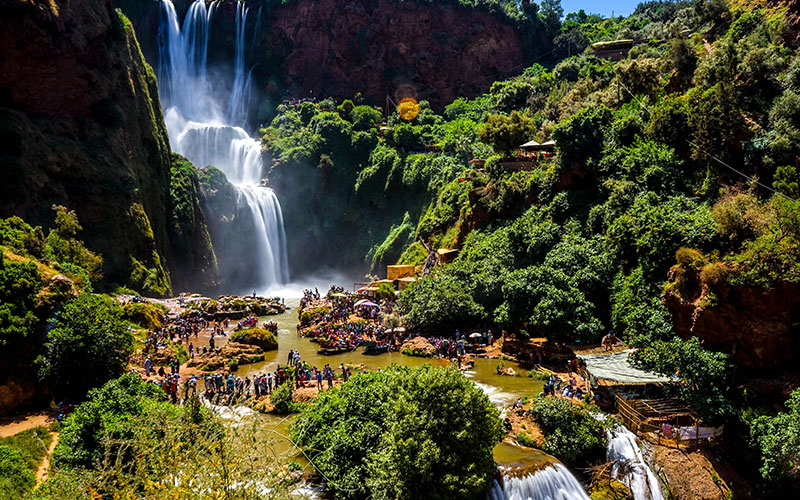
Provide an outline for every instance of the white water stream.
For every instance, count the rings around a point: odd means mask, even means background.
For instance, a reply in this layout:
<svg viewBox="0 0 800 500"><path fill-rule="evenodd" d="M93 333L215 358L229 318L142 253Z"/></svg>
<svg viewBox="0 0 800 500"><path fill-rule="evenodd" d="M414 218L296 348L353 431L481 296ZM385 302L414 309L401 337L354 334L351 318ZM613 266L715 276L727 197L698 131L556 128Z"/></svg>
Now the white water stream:
<svg viewBox="0 0 800 500"><path fill-rule="evenodd" d="M559 463L554 463L536 472L519 477L509 476L504 477L502 483L495 481L488 495L488 500L590 500L588 496L581 485L569 471L566 467Z"/></svg>
<svg viewBox="0 0 800 500"><path fill-rule="evenodd" d="M618 460L612 470L612 476L624 484L631 490L634 500L664 500L659 481L645 460L636 435L622 425L615 429L606 431L609 442L607 450L607 461Z"/></svg>
<svg viewBox="0 0 800 500"><path fill-rule="evenodd" d="M159 38L160 69L159 82L164 115L172 149L186 157L198 166L212 165L220 169L237 188L237 212L235 216L243 228L254 228L250 231L241 230L237 236L239 243L250 251L243 254L251 259L252 273L248 284L241 284L247 290L254 288L265 290L287 283L289 278L286 241L280 204L273 191L261 185L262 173L261 144L242 128L246 122L252 76L245 66L245 25L249 8L242 3L236 3L236 38L233 83L227 97L211 84L207 62L210 27L217 3L196 0L190 7L181 26L172 0L161 0L163 14Z"/></svg>

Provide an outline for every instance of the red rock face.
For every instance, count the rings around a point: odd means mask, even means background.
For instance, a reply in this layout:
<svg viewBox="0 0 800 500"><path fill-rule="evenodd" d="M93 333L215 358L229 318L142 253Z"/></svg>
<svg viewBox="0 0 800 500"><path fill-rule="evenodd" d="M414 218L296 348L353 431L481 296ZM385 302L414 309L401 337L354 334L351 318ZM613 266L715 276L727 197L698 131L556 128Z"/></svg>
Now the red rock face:
<svg viewBox="0 0 800 500"><path fill-rule="evenodd" d="M0 4L0 135L5 145L0 157L3 181L0 185L0 217L19 215L32 224L50 225L53 217L51 204L62 204L76 211L84 229L80 235L90 249L103 254L108 279L123 283L128 278L131 255L150 266L155 250L163 253L167 246L166 219L170 159L166 131L164 127L154 77L148 71L132 33L118 17L110 0L32 2L21 0L9 0Z"/></svg>
<svg viewBox="0 0 800 500"><path fill-rule="evenodd" d="M418 5L413 2L397 2L389 0L323 0L319 1L293 1L271 12L268 35L268 48L282 60L282 73L285 84L290 88L298 88L301 95L349 97L359 92L377 103L384 103L386 96L395 99L401 87L409 86L417 92L418 99L428 99L435 105L447 104L460 95L471 95L484 90L493 82L521 68L523 60L522 45L514 28L488 13L449 5Z"/></svg>
<svg viewBox="0 0 800 500"><path fill-rule="evenodd" d="M800 286L793 283L779 283L774 288L768 289L741 287L724 287L715 293L718 298L713 306L697 307L708 293L705 289L695 302L684 302L673 294L667 293L663 299L672 314L677 333L685 337L693 335L702 339L704 347L729 353L735 364L748 369L769 370L785 367L793 361L800 352Z"/></svg>

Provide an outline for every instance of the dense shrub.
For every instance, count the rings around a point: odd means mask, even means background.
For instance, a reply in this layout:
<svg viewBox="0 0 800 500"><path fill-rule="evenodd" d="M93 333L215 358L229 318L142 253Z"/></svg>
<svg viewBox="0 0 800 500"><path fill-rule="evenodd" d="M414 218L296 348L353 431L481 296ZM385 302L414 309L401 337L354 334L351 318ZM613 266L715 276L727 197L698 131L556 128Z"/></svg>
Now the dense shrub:
<svg viewBox="0 0 800 500"><path fill-rule="evenodd" d="M274 390L269 395L270 402L273 406L273 412L282 415L293 413L300 411L301 405L293 401L293 391L291 382L287 382L280 385Z"/></svg>
<svg viewBox="0 0 800 500"><path fill-rule="evenodd" d="M91 468L110 447L115 448L113 438L130 438L135 430L133 425L136 418L152 410L155 405L162 404L174 409L176 416L181 410L166 402L166 394L156 385L144 382L137 375L127 374L117 379L111 380L101 387L90 391L86 402L78 405L74 412L64 421L60 436L52 457L53 463L60 466L81 467Z"/></svg>
<svg viewBox="0 0 800 500"><path fill-rule="evenodd" d="M122 373L133 350L133 337L122 317L122 308L109 298L86 293L82 293L75 299L67 304L53 319L53 328L48 332L44 347L44 353L36 360L41 378L47 381L59 394L75 396L79 396L87 391Z"/></svg>
<svg viewBox="0 0 800 500"><path fill-rule="evenodd" d="M529 413L530 417L539 424L545 436L543 449L568 465L577 466L589 464L604 456L607 445L607 440L603 424L595 418L587 408L568 399L557 397L546 397L533 400Z"/></svg>
<svg viewBox="0 0 800 500"><path fill-rule="evenodd" d="M416 369L394 366L383 371L356 375L340 387L323 393L302 413L292 428L292 434L311 454L316 467L328 480L327 484L336 498L483 498L495 471L492 449L502 434L498 411L479 388L453 368L440 369L427 366Z"/></svg>
<svg viewBox="0 0 800 500"><path fill-rule="evenodd" d="M22 339L30 336L38 321L34 311L36 300L36 295L42 286L39 272L35 264L31 262L15 262L7 260L0 249L0 346L16 340Z"/></svg>
<svg viewBox="0 0 800 500"><path fill-rule="evenodd" d="M258 347L265 351L278 349L278 342L274 333L260 328L249 328L232 333L228 341L232 342L258 346Z"/></svg>
<svg viewBox="0 0 800 500"><path fill-rule="evenodd" d="M773 481L784 479L789 479L796 484L800 479L800 389L795 389L786 403L787 412L780 412L773 416L760 416L751 423L751 436L761 454L762 463L760 471L764 478Z"/></svg>
<svg viewBox="0 0 800 500"><path fill-rule="evenodd" d="M0 444L0 499L9 500L22 498L36 483L35 471L31 469L22 452L10 446Z"/></svg>

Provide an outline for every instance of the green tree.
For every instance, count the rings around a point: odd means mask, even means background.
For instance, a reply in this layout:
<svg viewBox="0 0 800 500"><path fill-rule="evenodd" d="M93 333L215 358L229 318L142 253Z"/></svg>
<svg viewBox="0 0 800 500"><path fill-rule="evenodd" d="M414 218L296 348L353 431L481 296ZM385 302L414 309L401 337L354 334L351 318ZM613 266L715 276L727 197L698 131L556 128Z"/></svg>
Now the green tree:
<svg viewBox="0 0 800 500"><path fill-rule="evenodd" d="M94 283L102 277L101 272L102 258L87 249L81 241L74 238L82 228L74 211L69 210L65 207L60 205L53 205L52 208L55 213L55 227L49 232L45 241L44 257L57 262L74 264L86 270Z"/></svg>
<svg viewBox="0 0 800 500"><path fill-rule="evenodd" d="M0 250L0 347L9 342L27 337L33 332L38 320L34 312L37 292L42 288L41 279L36 265L31 262L17 262L7 261Z"/></svg>
<svg viewBox="0 0 800 500"><path fill-rule="evenodd" d="M577 161L597 158L603 147L605 130L610 126L613 116L612 112L606 106L590 106L582 109L576 114L558 124L553 130L552 136L562 154L567 158Z"/></svg>
<svg viewBox="0 0 800 500"><path fill-rule="evenodd" d="M543 449L568 465L576 466L584 466L604 456L607 445L607 440L603 424L595 418L587 408L566 399L555 397L533 399L529 414L532 419L540 425L545 436L545 441Z"/></svg>
<svg viewBox="0 0 800 500"><path fill-rule="evenodd" d="M532 140L537 130L535 123L532 118L522 115L516 111L512 111L509 115L490 115L485 123L478 131L478 137L484 143L492 145L495 151L499 153L508 154L524 143Z"/></svg>
<svg viewBox="0 0 800 500"><path fill-rule="evenodd" d="M440 276L426 276L402 291L398 300L401 310L405 312L404 319L405 324L411 329L432 331L439 328L452 329L458 326L473 323L484 318L485 312L466 291L462 282L451 276L442 275Z"/></svg>
<svg viewBox="0 0 800 500"><path fill-rule="evenodd" d="M773 186L777 191L786 196L797 199L800 195L800 176L796 167L786 165L777 167L775 172Z"/></svg>
<svg viewBox="0 0 800 500"><path fill-rule="evenodd" d="M498 411L481 390L452 367L442 369L429 366L413 369L394 365L383 371L356 375L339 388L324 392L302 413L292 428L292 434L312 455L313 461L337 499L375 498L380 499L413 498L445 499L456 498L483 498L495 471L492 449L502 435Z"/></svg>
<svg viewBox="0 0 800 500"><path fill-rule="evenodd" d="M122 308L109 298L84 292L67 304L53 319L53 328L49 331L43 347L45 352L36 359L40 378L47 381L60 395L81 396L89 389L123 373L134 346L134 338L122 318Z"/></svg>
<svg viewBox="0 0 800 500"><path fill-rule="evenodd" d="M715 425L722 423L732 414L733 408L729 396L731 367L728 360L728 355L703 349L697 336L685 340L676 337L668 341L654 341L646 348L637 351L629 358L629 362L637 367L653 371L665 376L678 375L677 383L665 385L667 390L682 398L697 411L706 424Z"/></svg>
<svg viewBox="0 0 800 500"><path fill-rule="evenodd" d="M144 414L160 402L168 406L166 394L158 386L142 381L138 375L127 374L117 379L111 380L101 387L89 391L86 401L78 406L66 419L53 454L53 463L58 466L81 467L90 468L99 461L109 446L116 446L103 438L111 437L119 439L132 437L134 433L133 423L135 418Z"/></svg>
<svg viewBox="0 0 800 500"><path fill-rule="evenodd" d="M778 413L774 416L760 416L751 423L751 437L760 451L762 463L760 471L764 478L773 481L784 479L790 479L796 483L800 481L800 389L795 389L785 404L787 411Z"/></svg>

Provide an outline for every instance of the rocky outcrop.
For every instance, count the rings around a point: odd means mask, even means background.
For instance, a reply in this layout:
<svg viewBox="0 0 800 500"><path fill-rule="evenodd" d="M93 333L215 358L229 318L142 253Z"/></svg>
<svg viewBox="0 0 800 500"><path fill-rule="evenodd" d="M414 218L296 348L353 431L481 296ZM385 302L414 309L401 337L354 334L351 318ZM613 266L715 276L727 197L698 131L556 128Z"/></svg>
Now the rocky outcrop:
<svg viewBox="0 0 800 500"><path fill-rule="evenodd" d="M695 282L689 285L690 293L680 293L677 287L667 287L663 300L672 315L675 331L683 337L696 336L702 339L705 348L729 353L734 363L740 368L759 370L778 370L791 364L800 352L800 285L793 283L778 283L772 288L717 286L713 290L706 284Z"/></svg>
<svg viewBox="0 0 800 500"><path fill-rule="evenodd" d="M296 90L299 96L330 96L349 97L359 92L377 103L383 103L386 96L394 97L398 89L405 85L415 88L420 98L430 99L435 105L448 103L458 96L479 93L495 80L487 81L487 75L505 75L523 60L522 43L514 26L485 11L462 7L455 3L399 2L388 0L367 1L349 0L290 1L272 13L267 46L280 59L285 87Z"/></svg>
<svg viewBox="0 0 800 500"><path fill-rule="evenodd" d="M168 139L162 116L154 73L141 54L130 22L112 7L111 0L83 1L54 0L47 1L1 0L0 5L0 136L4 145L0 154L0 170L4 174L0 189L0 216L18 215L30 223L48 226L53 217L50 206L58 203L76 211L84 229L80 236L91 250L103 255L105 277L110 283L125 284L153 294L166 294L171 287L167 264L178 266L179 256L169 255L170 177L171 162Z"/></svg>

